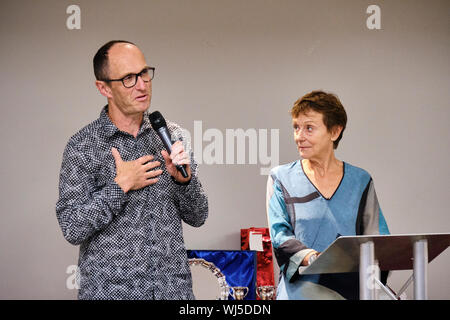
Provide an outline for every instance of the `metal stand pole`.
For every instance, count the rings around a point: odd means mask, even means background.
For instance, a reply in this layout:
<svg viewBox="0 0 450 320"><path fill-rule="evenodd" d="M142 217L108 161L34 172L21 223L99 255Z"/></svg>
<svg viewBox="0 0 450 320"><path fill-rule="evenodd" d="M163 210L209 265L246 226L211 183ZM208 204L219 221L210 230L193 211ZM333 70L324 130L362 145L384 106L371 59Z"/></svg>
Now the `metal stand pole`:
<svg viewBox="0 0 450 320"><path fill-rule="evenodd" d="M375 283L374 278L373 271L375 260L374 247L374 243L371 241L370 241L360 244L360 262L359 271L360 293L360 300L375 300Z"/></svg>
<svg viewBox="0 0 450 320"><path fill-rule="evenodd" d="M413 266L414 284L414 298L417 300L425 300L428 298L427 289L427 274L428 256L427 239L423 239L414 242L414 262Z"/></svg>
<svg viewBox="0 0 450 320"><path fill-rule="evenodd" d="M396 296L396 300L404 293L413 280L414 276L414 274L410 276L406 282L398 292Z"/></svg>
<svg viewBox="0 0 450 320"><path fill-rule="evenodd" d="M374 264L372 270L373 274L372 274L374 289L373 288L374 296L374 300L379 300L379 292L381 288L378 283L377 280L379 280L381 277L381 272L379 266L378 260L375 259Z"/></svg>

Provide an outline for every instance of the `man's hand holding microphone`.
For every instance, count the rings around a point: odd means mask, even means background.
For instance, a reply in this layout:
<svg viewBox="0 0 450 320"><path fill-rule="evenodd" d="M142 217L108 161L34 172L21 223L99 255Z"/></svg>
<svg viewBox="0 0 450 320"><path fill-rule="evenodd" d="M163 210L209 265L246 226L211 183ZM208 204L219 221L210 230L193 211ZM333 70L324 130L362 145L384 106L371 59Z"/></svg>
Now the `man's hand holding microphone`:
<svg viewBox="0 0 450 320"><path fill-rule="evenodd" d="M121 188L126 193L131 190L137 190L154 184L158 182L160 175L164 172L161 169L153 170L162 164L158 161L154 161L154 156L150 155L146 155L135 160L129 161L124 161L121 157L119 151L114 147L110 150L115 160L116 170L116 176L114 180ZM189 182L191 178L190 161L190 156L185 150L180 140L172 144L165 121L160 112L156 111L149 116L153 127L156 130L167 150L162 150L161 153L165 161L165 165L168 172L176 181L183 184Z"/></svg>

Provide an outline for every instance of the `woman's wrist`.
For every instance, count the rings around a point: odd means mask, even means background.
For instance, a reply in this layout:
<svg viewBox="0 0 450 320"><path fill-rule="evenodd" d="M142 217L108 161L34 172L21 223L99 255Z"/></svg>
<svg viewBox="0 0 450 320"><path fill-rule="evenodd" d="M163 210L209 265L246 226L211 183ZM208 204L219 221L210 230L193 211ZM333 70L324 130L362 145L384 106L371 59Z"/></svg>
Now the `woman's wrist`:
<svg viewBox="0 0 450 320"><path fill-rule="evenodd" d="M301 264L303 266L307 266L311 263L309 263L312 256L315 256L316 259L318 252L314 250L311 251L313 252L308 253L303 260ZM312 264L312 261L311 262Z"/></svg>

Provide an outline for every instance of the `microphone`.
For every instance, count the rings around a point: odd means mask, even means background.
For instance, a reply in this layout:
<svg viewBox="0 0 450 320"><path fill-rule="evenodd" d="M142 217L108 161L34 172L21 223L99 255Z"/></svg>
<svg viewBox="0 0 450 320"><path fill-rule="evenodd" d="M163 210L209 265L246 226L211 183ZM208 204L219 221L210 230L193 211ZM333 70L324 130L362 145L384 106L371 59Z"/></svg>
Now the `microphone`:
<svg viewBox="0 0 450 320"><path fill-rule="evenodd" d="M171 149L173 142L170 135L165 119L159 111L155 111L149 115L149 117L152 127L157 133L164 145L169 154L171 153ZM183 177L187 179L188 175L184 165L176 165L177 170L180 171Z"/></svg>

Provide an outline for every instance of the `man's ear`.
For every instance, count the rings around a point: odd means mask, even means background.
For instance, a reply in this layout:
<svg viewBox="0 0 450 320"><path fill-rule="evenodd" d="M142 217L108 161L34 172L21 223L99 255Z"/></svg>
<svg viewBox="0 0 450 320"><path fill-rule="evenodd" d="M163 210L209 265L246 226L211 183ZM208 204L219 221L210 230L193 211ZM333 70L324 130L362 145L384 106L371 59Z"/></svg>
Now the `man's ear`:
<svg viewBox="0 0 450 320"><path fill-rule="evenodd" d="M333 127L331 131L331 139L333 142L337 140L343 129L343 127L341 126L337 126L337 125Z"/></svg>
<svg viewBox="0 0 450 320"><path fill-rule="evenodd" d="M112 94L110 86L106 83L107 82L97 80L96 79L95 84L100 93L107 98L112 98Z"/></svg>

